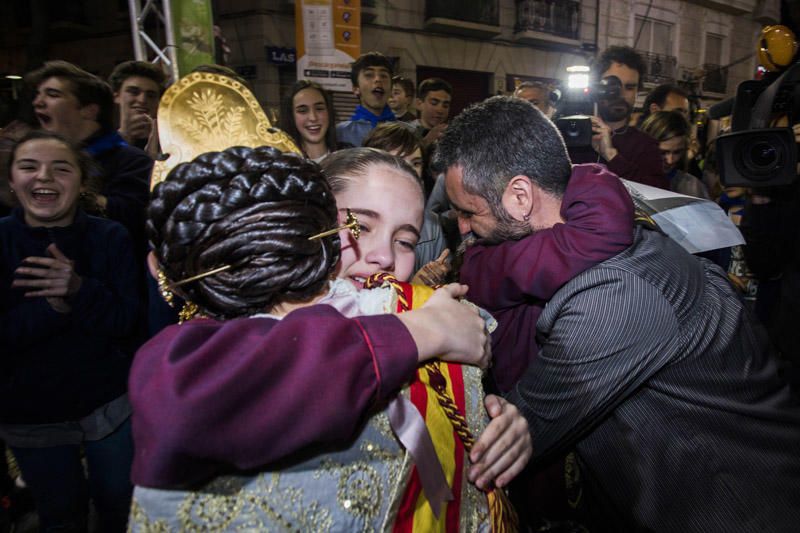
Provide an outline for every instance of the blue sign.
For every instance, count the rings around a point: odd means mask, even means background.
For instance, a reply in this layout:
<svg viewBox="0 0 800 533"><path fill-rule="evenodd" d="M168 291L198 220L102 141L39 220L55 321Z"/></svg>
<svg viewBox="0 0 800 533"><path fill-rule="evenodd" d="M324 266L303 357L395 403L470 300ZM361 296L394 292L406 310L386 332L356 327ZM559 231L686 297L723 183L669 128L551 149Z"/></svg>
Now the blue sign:
<svg viewBox="0 0 800 533"><path fill-rule="evenodd" d="M267 53L268 61L274 64L283 65L293 65L296 61L296 48L274 47L266 47Z"/></svg>

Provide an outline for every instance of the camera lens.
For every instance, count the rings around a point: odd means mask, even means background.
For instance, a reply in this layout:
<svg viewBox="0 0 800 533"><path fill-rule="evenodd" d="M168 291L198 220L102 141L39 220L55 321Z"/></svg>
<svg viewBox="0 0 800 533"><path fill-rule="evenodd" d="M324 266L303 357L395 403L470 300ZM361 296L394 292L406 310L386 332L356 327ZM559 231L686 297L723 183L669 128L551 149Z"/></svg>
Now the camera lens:
<svg viewBox="0 0 800 533"><path fill-rule="evenodd" d="M764 141L761 141L754 144L750 149L749 159L756 167L769 167L775 164L778 157L777 151L774 146Z"/></svg>
<svg viewBox="0 0 800 533"><path fill-rule="evenodd" d="M754 138L747 139L740 143L734 153L735 164L741 174L752 181L762 181L771 177L776 172L780 172L785 165L786 159L786 148L780 139L768 136L759 135Z"/></svg>

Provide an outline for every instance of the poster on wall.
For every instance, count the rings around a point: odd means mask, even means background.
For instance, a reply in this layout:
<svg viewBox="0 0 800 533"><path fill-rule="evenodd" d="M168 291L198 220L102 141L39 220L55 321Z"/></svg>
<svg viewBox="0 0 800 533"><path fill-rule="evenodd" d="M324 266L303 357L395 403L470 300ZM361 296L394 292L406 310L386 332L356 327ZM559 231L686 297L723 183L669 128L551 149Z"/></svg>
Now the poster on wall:
<svg viewBox="0 0 800 533"><path fill-rule="evenodd" d="M296 22L297 78L311 80L332 91L352 91L352 84L350 78L351 64L360 54L361 43L360 0L295 0Z"/></svg>
<svg viewBox="0 0 800 533"><path fill-rule="evenodd" d="M178 70L180 76L186 75L199 65L215 63L213 22L211 0L171 0L170 4L174 29L174 38L177 48Z"/></svg>

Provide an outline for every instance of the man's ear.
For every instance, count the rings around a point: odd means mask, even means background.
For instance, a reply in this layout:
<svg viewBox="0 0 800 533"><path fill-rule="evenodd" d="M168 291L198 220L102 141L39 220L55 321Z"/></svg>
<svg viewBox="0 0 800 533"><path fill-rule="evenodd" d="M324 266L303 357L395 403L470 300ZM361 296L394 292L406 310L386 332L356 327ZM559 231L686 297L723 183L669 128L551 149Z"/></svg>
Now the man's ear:
<svg viewBox="0 0 800 533"><path fill-rule="evenodd" d="M158 279L158 272L159 268L158 261L153 251L152 250L147 254L147 258L146 258L148 269L153 279Z"/></svg>
<svg viewBox="0 0 800 533"><path fill-rule="evenodd" d="M515 220L528 222L533 206L533 194L532 183L529 177L524 175L516 175L509 181L503 194L502 201L503 207Z"/></svg>
<svg viewBox="0 0 800 533"><path fill-rule="evenodd" d="M121 100L119 91L115 91L117 92L114 92L114 103L119 105L121 104L120 100Z"/></svg>
<svg viewBox="0 0 800 533"><path fill-rule="evenodd" d="M93 121L98 122L99 110L100 108L98 104L94 103L90 103L82 107L80 111L82 118Z"/></svg>
<svg viewBox="0 0 800 533"><path fill-rule="evenodd" d="M654 103L651 103L649 107L649 111L650 113L654 113L661 110L661 108L658 104Z"/></svg>
<svg viewBox="0 0 800 533"><path fill-rule="evenodd" d="M360 99L360 95L361 95L358 85L354 85L352 89L353 94Z"/></svg>

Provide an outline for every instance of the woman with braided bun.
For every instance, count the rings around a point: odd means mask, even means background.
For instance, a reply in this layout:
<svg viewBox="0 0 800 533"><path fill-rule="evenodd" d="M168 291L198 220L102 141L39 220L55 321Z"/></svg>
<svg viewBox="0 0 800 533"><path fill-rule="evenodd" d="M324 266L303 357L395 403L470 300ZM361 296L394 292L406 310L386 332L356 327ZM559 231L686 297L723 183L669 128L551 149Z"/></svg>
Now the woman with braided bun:
<svg viewBox="0 0 800 533"><path fill-rule="evenodd" d="M414 511L397 509L414 462L391 432L408 432L389 420L387 403L401 410L407 405L396 396L402 385L414 379L418 364L433 358L486 366L484 321L473 308L455 301L467 288L454 284L435 291L421 308L397 315L387 314L396 298L391 288L360 292L348 280L333 280L340 257L340 234L309 239L337 226L337 208L329 185L315 163L265 147L255 149L235 147L177 166L156 190L149 211L148 231L154 251L150 264L161 269L164 287L197 306L198 317L164 330L138 351L129 381L136 449L132 477L137 486L130 520L133 531L156 527L223 530L247 527L263 530L344 531L385 528L400 515ZM486 501L472 487L461 502L466 530L486 528ZM414 174L404 161L372 149L384 164ZM472 418L481 418L482 404L469 405ZM479 398L480 380L472 379L469 383ZM442 524L453 513L440 513Z"/></svg>

